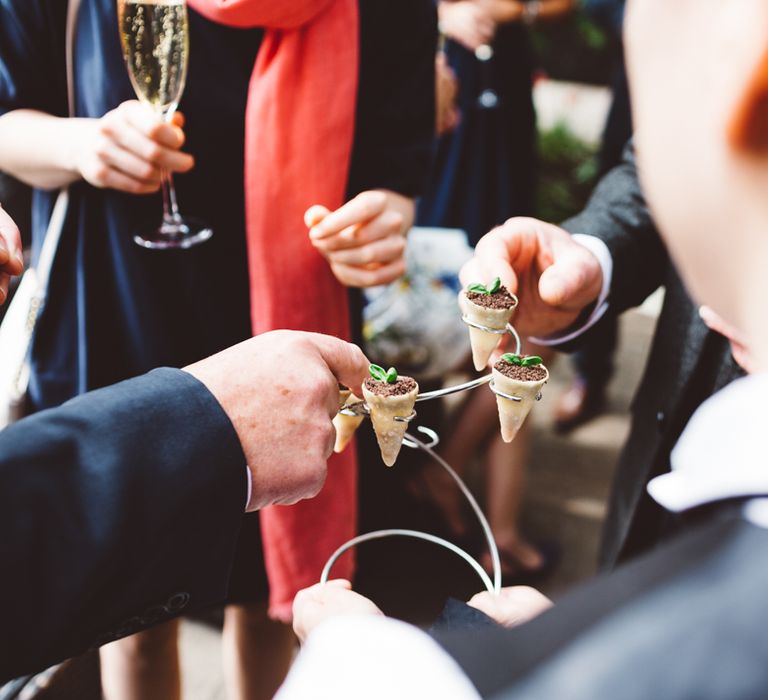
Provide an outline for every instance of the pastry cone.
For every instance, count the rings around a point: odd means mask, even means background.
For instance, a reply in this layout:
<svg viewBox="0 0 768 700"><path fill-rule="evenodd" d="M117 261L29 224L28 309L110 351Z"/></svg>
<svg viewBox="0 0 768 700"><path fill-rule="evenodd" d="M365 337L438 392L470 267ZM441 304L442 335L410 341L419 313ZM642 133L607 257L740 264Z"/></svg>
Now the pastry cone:
<svg viewBox="0 0 768 700"><path fill-rule="evenodd" d="M495 388L506 394L520 397L522 401L518 402L496 395L502 437L505 442L511 442L515 437L522 426L535 402L537 396L549 377L548 371L543 379L536 381L525 381L509 378L495 368L492 372Z"/></svg>
<svg viewBox="0 0 768 700"><path fill-rule="evenodd" d="M467 320L493 329L504 330L510 321L515 310L515 306L505 309L488 308L474 303L462 291L462 307ZM481 371L486 367L491 355L503 338L502 334L492 333L469 326L469 330L474 366L476 370Z"/></svg>
<svg viewBox="0 0 768 700"><path fill-rule="evenodd" d="M334 452L339 453L343 451L352 439L355 432L364 419L364 415L356 416L348 416L339 412L333 419L333 424L336 430L336 439L334 447ZM340 404L341 408L362 401L348 389L344 390L340 390Z"/></svg>
<svg viewBox="0 0 768 700"><path fill-rule="evenodd" d="M384 463L390 467L394 465L400 451L403 439L408 427L408 422L394 420L397 416L406 418L412 414L418 392L418 384L406 394L398 395L381 395L374 392L364 385L363 390L364 397L370 411L370 415Z"/></svg>

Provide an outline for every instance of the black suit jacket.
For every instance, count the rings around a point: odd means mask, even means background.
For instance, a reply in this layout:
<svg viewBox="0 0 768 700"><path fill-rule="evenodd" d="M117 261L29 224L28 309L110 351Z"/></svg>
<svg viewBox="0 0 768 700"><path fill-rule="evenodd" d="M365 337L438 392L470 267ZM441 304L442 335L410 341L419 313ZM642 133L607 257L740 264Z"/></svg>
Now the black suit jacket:
<svg viewBox="0 0 768 700"><path fill-rule="evenodd" d="M607 569L657 543L666 528L667 518L662 509L647 495L646 486L651 478L669 470L670 452L695 409L709 396L742 374L732 357L728 343L723 337L708 330L699 317L697 308L686 292L671 262L653 222L640 186L632 146L626 149L624 162L602 179L584 212L563 224L568 231L596 236L604 241L612 254L614 266L610 296L610 314L614 316L641 303L660 286L666 287L666 295L644 375L633 402L631 432L619 460L604 530L601 563ZM563 349L576 349L577 342Z"/></svg>
<svg viewBox="0 0 768 700"><path fill-rule="evenodd" d="M77 398L57 409L41 412L2 431L0 440L0 683L147 627L186 611L222 601L225 596L229 571L247 497L245 460L235 430L212 394L192 376L179 370L161 369L142 377Z"/></svg>
<svg viewBox="0 0 768 700"><path fill-rule="evenodd" d="M484 697L508 700L553 699L582 700L755 700L768 695L768 531L744 521L731 511L674 539L645 556L572 592L552 609L524 626L510 630L481 624L468 631L459 628L435 630L432 635L453 656Z"/></svg>

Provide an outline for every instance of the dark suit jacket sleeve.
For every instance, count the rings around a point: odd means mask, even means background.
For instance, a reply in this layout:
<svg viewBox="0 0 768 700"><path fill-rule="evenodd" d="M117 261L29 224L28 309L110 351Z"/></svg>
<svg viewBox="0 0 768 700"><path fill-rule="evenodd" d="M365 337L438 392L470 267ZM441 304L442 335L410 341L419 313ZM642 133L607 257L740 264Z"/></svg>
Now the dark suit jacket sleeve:
<svg viewBox="0 0 768 700"><path fill-rule="evenodd" d="M484 697L511 700L535 698L567 698L571 700L644 700L654 697L676 700L691 698L725 699L763 697L768 677L768 648L763 637L766 626L764 594L768 581L764 555L768 549L768 531L729 516L720 518L688 532L639 559L568 594L555 607L525 625L508 630L491 627L439 630L432 635L453 656Z"/></svg>
<svg viewBox="0 0 768 700"><path fill-rule="evenodd" d="M0 682L46 665L195 608L223 600L247 493L246 465L238 437L213 395L191 375L179 370L161 369L139 378L80 397L60 407L25 419L0 433L0 650Z"/></svg>
<svg viewBox="0 0 768 700"><path fill-rule="evenodd" d="M663 283L669 261L666 251L653 222L640 185L633 147L631 143L626 149L623 162L611 171L601 180L584 211L564 223L562 227L570 232L591 235L604 241L612 255L614 265L609 300L611 314L617 315L630 308L640 304Z"/></svg>

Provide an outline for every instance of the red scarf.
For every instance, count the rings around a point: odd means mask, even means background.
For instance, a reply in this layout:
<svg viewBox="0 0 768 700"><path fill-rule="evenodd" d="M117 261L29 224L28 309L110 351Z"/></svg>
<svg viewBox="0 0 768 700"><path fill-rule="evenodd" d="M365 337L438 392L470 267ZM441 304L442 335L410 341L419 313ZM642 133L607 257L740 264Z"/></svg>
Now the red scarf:
<svg viewBox="0 0 768 700"><path fill-rule="evenodd" d="M358 78L359 26L357 0L188 0L190 6L211 20L236 27L263 27L267 30L251 78L246 115L245 188L253 334L279 329L315 331L350 340L347 291L335 278L327 263L310 244L303 218L305 210L316 202L334 210L344 203L353 143ZM318 581L323 566L332 551L356 533L357 471L354 444L330 460L327 485L317 498L289 507L271 507L261 511L262 533L270 591L270 615L288 621L295 592ZM334 570L334 577L352 577L353 559L345 557Z"/></svg>

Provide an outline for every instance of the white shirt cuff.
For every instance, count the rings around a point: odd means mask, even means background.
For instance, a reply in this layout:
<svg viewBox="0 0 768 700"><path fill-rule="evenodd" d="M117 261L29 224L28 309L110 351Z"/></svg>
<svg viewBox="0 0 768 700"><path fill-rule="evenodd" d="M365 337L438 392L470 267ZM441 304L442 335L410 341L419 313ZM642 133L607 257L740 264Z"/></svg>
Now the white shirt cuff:
<svg viewBox="0 0 768 700"><path fill-rule="evenodd" d="M246 464L247 476L247 497L245 507L247 513L248 505L250 504L252 493L253 484L252 483L252 476L250 468Z"/></svg>
<svg viewBox="0 0 768 700"><path fill-rule="evenodd" d="M532 337L528 339L538 345L547 346L556 346L574 340L583 334L598 322L605 314L609 307L608 298L612 281L613 261L610 251L604 241L594 236L579 234L573 234L572 239L580 245L586 248L595 255L601 267L603 276L602 287L593 311L585 323L580 327L566 334L550 336L546 338Z"/></svg>
<svg viewBox="0 0 768 700"><path fill-rule="evenodd" d="M315 700L319 698L332 698L336 700L391 700L395 698L438 698L442 700L479 700L478 692L458 665L430 636L415 627L394 619L376 616L345 616L335 618L323 623L310 635L275 700Z"/></svg>

